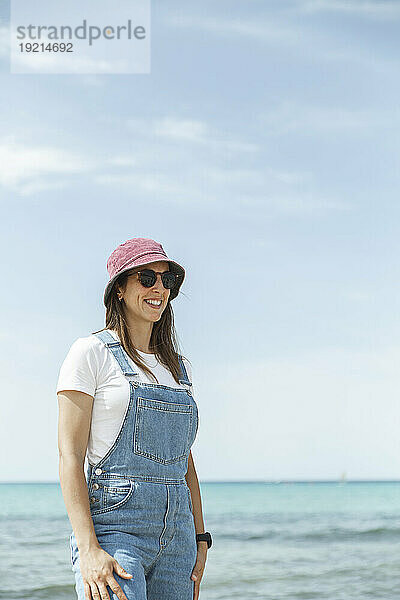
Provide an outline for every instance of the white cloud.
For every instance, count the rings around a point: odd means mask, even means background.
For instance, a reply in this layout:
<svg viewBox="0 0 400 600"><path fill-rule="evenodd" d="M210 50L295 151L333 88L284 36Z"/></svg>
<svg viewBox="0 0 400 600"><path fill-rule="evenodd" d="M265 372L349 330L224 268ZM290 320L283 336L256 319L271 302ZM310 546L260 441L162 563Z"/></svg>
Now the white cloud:
<svg viewBox="0 0 400 600"><path fill-rule="evenodd" d="M273 208L283 214L292 215L314 215L318 212L332 211L348 211L352 210L352 206L348 202L322 197L314 193L300 191L296 194L294 193L285 195L283 194L277 197L272 196L264 198L264 204L266 208Z"/></svg>
<svg viewBox="0 0 400 600"><path fill-rule="evenodd" d="M332 133L336 132L343 133L349 132L353 135L355 131L359 135L377 128L381 129L387 127L392 128L400 123L400 114L395 108L391 111L358 108L352 109L336 106L326 106L306 105L288 101L283 101L280 105L264 114L262 120L266 125L269 133L283 133L297 131L308 133Z"/></svg>
<svg viewBox="0 0 400 600"><path fill-rule="evenodd" d="M94 176L94 181L98 184L104 185L108 184L114 187L119 186L124 186L130 189L134 194L138 191L147 193L151 195L157 194L161 194L165 197L167 196L172 203L179 203L181 196L185 196L185 202L193 198L193 191L189 189L184 185L176 183L176 178L158 173L142 173L121 173L117 174L113 173L109 173L99 174Z"/></svg>
<svg viewBox="0 0 400 600"><path fill-rule="evenodd" d="M315 26L312 16L321 12L337 11L345 16L351 14L373 18L394 19L400 16L400 5L396 2L373 2L330 0L306 0L288 5L283 4L278 10L267 12L260 11L256 18L250 18L246 15L231 16L215 14L212 18L195 15L176 15L168 17L168 23L173 27L204 31L217 37L228 37L239 43L241 39L253 41L295 53L296 58L302 58L308 61L323 63L327 61L357 65L369 71L377 71L381 76L384 69L394 74L398 72L398 59L380 55L379 46L372 48L366 45L360 40L356 29L351 39L344 44L338 44L338 34L335 27L331 28L329 22Z"/></svg>
<svg viewBox="0 0 400 600"><path fill-rule="evenodd" d="M173 16L168 17L168 23L173 27L198 29L222 35L248 37L261 40L266 43L273 43L298 44L298 32L295 27L287 24L283 25L270 18L260 15L260 18L252 20L247 18L240 17L234 18L225 16L219 17L216 15L212 17L205 17L185 15Z"/></svg>
<svg viewBox="0 0 400 600"><path fill-rule="evenodd" d="M307 0L299 2L299 7L302 11L311 13L316 12L335 12L347 14L354 14L358 16L363 16L375 19L392 19L400 17L400 5L398 1L381 0L377 1L365 0Z"/></svg>
<svg viewBox="0 0 400 600"><path fill-rule="evenodd" d="M297 2L283 3L277 10L265 11L260 10L257 18L250 18L246 15L220 15L216 14L211 17L206 17L202 15L178 14L169 16L167 22L174 27L188 29L197 29L220 35L224 35L256 39L268 44L301 45L307 41L307 31L301 22L295 20L299 14L311 15L324 12L328 13L332 12L384 20L400 18L400 5L398 1L382 0L300 0ZM313 30L313 43L317 33Z"/></svg>
<svg viewBox="0 0 400 600"><path fill-rule="evenodd" d="M147 194L149 199L157 196L157 201L204 210L205 206L212 207L215 211L226 210L227 204L231 214L242 214L244 210L261 216L272 215L279 213L289 216L309 215L323 211L352 210L348 203L331 198L321 197L309 190L312 178L310 173L276 171L269 167L254 169L218 169L210 165L206 170L188 161L179 173L161 172L142 171L133 173L104 173L93 176L98 185L110 185L114 187L124 187L134 193Z"/></svg>
<svg viewBox="0 0 400 600"><path fill-rule="evenodd" d="M53 176L65 174L72 174L85 172L95 167L95 162L72 152L48 145L34 145L17 141L13 135L0 140L0 184L12 190L25 195L32 193L38 190L60 187L61 183L50 180ZM45 181L44 177L50 178Z"/></svg>
<svg viewBox="0 0 400 600"><path fill-rule="evenodd" d="M250 156L250 166L246 167L245 159L241 154L256 150L256 146L241 139L236 139L203 120L166 117L162 119L128 119L128 127L134 134L136 140L140 140L140 151L135 155L137 162L135 166L132 154L118 156L118 160L114 159L114 164L127 165L128 170L112 171L104 170L93 177L97 184L124 188L133 194L140 193L150 201L155 196L159 202L201 210L206 206L212 206L215 211L225 210L228 204L231 215L247 211L262 216L280 213L290 216L308 215L323 211L351 210L350 206L345 202L334 198L322 197L313 191L314 177L312 172L279 169L266 164L254 164L254 159ZM240 162L240 167L235 164L225 167L228 153ZM155 136L157 140L157 156L154 152ZM193 148L188 153L188 145ZM153 166L156 160L157 170Z"/></svg>
<svg viewBox="0 0 400 600"><path fill-rule="evenodd" d="M55 182L50 182L45 180L37 179L31 182L25 183L20 183L18 190L21 196L29 196L40 192L52 190L60 190L68 185L68 180L58 180Z"/></svg>
<svg viewBox="0 0 400 600"><path fill-rule="evenodd" d="M258 150L258 146L256 144L240 140L234 139L224 131L218 128L214 128L204 121L174 117L165 117L160 119L147 120L143 119L128 119L127 126L137 135L141 135L149 139L156 137L167 141L181 143L190 143L209 147L222 152L254 152Z"/></svg>
<svg viewBox="0 0 400 600"><path fill-rule="evenodd" d="M163 118L165 119L155 121L153 128L154 134L160 136L193 142L204 142L209 135L209 129L206 124L207 123L197 120L169 118Z"/></svg>
<svg viewBox="0 0 400 600"><path fill-rule="evenodd" d="M251 155L247 167L245 160L249 147L255 150L246 140L236 139L214 129L205 121L171 118L143 121L132 121L129 126L135 129L135 138L140 141L137 152L113 153L109 147L105 155L101 147L85 150L90 159L77 152L52 146L24 144L11 137L0 141L0 184L23 196L29 196L41 191L60 188L74 183L73 175L79 178L85 177L97 185L123 189L128 194L159 202L200 211L207 205L217 212L224 211L229 206L230 215L241 215L244 209L250 214L262 217L281 213L290 216L310 215L319 211L349 210L349 205L334 198L322 197L314 190L314 173L273 168L270 164L261 164L259 156L256 165ZM225 167L229 153L235 162Z"/></svg>
<svg viewBox="0 0 400 600"><path fill-rule="evenodd" d="M118 155L120 156L115 156L108 159L108 163L112 165L123 167L132 167L136 166L138 162L136 157L131 155Z"/></svg>
<svg viewBox="0 0 400 600"><path fill-rule="evenodd" d="M312 173L303 171L293 171L277 169L264 164L261 168L236 168L234 169L211 167L207 169L207 179L213 183L225 185L229 183L234 187L242 187L245 189L250 189L261 186L265 189L267 189L274 185L286 184L291 185L297 185L305 183L310 183L312 180ZM266 183L269 182L269 187Z"/></svg>
<svg viewBox="0 0 400 600"><path fill-rule="evenodd" d="M98 87L96 88L105 87L107 84L107 78L106 78L101 75L92 75L88 74L86 75L81 74L75 80L77 83L85 85L89 87Z"/></svg>

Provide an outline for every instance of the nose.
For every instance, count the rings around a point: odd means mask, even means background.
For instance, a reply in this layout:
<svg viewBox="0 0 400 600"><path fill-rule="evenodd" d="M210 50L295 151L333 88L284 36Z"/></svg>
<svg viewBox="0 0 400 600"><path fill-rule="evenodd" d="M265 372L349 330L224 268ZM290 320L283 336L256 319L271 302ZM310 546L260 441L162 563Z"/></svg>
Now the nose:
<svg viewBox="0 0 400 600"><path fill-rule="evenodd" d="M157 276L156 281L152 287L151 289L156 290L157 290L161 293L163 292L164 288L161 278L161 274L157 272Z"/></svg>

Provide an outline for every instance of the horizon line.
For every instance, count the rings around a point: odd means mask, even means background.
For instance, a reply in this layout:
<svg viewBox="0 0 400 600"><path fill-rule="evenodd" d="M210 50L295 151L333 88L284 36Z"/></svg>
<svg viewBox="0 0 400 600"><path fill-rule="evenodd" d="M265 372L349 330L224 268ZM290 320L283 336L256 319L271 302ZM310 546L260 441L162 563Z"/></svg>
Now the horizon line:
<svg viewBox="0 0 400 600"><path fill-rule="evenodd" d="M200 485L202 483L208 484L215 483L219 484L234 483L258 484L262 483L269 484L283 484L288 483L293 484L301 484L308 483L312 484L319 483L336 483L340 484L357 483L400 483L400 479L327 479L305 480L295 479L251 480L246 480L199 480ZM60 480L32 480L26 481L23 480L19 481L0 481L0 485L21 484L60 484Z"/></svg>

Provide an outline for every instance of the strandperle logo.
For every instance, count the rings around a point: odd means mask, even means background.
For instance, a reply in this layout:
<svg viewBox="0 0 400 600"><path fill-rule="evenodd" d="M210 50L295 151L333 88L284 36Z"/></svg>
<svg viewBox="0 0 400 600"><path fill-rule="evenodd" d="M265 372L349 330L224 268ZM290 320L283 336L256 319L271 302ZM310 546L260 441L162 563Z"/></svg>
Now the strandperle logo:
<svg viewBox="0 0 400 600"><path fill-rule="evenodd" d="M146 38L146 31L145 27L141 25L133 26L130 19L127 20L126 25L108 26L101 27L94 25L88 25L85 18L82 24L74 27L67 25L56 26L52 25L38 25L16 26L17 39L28 40L75 40L87 40L90 46L97 40L101 39L112 40L127 39L142 40Z"/></svg>

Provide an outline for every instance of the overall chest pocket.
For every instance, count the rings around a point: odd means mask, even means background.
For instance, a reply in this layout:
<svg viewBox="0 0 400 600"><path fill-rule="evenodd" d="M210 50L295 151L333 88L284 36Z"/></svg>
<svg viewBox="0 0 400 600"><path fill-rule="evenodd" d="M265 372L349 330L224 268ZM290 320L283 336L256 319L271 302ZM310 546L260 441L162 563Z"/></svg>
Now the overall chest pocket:
<svg viewBox="0 0 400 600"><path fill-rule="evenodd" d="M137 454L163 464L169 464L181 460L189 454L193 423L193 406L189 404L170 403L151 399L138 397L137 399L133 445L133 451Z"/></svg>

